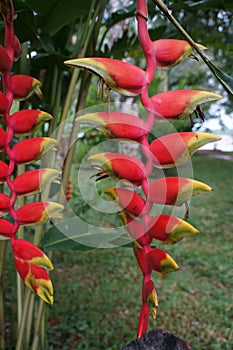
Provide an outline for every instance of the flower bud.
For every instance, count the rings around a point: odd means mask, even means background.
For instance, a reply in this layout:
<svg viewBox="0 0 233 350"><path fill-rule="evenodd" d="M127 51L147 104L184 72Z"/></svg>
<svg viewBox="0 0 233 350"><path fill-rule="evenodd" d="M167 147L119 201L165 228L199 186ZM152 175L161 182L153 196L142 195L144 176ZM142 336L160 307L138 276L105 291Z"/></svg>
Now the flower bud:
<svg viewBox="0 0 233 350"><path fill-rule="evenodd" d="M38 88L42 85L40 81L30 76L24 75L15 75L11 77L12 94L13 92L14 96L14 99L19 101L28 99L33 93L36 93L41 99L42 94L40 88Z"/></svg>
<svg viewBox="0 0 233 350"><path fill-rule="evenodd" d="M44 154L55 147L57 143L58 142L54 139L45 137L36 137L38 138L33 138L25 140L19 142L12 148L11 153L11 157L13 161L17 164L24 164L32 162L39 160L42 156Z"/></svg>
<svg viewBox="0 0 233 350"><path fill-rule="evenodd" d="M120 61L115 59L107 58L101 58L93 57L91 58L83 58L66 61L64 63L68 65L76 68L88 70L103 79L107 86L111 89L123 95L128 96L136 96L142 93L148 85L149 81L147 75L145 71L127 62Z"/></svg>
<svg viewBox="0 0 233 350"><path fill-rule="evenodd" d="M149 187L149 191L150 199L153 203L160 204L180 206L193 196L200 194L200 193L211 192L212 188L206 184L198 181L187 178L175 177L168 177L164 178L161 178L151 183Z"/></svg>
<svg viewBox="0 0 233 350"><path fill-rule="evenodd" d="M41 125L44 122L53 119L51 115L45 112L38 110L21 110L11 115L11 126L14 131L15 134L20 135L29 135L35 132Z"/></svg>
<svg viewBox="0 0 233 350"><path fill-rule="evenodd" d="M118 182L119 179L126 180L130 181L133 185L137 186L141 186L143 180L146 176L145 167L143 163L137 159L133 157L127 155L115 153L104 153L100 154L93 155L88 158L94 167L100 170L102 170L95 176L99 176L99 180L104 176L109 176Z"/></svg>
<svg viewBox="0 0 233 350"><path fill-rule="evenodd" d="M31 170L20 175L14 179L13 184L13 188L17 195L29 195L34 194L38 192L50 182L54 180L59 176L60 172L60 171L53 169L38 169L34 170Z"/></svg>
<svg viewBox="0 0 233 350"><path fill-rule="evenodd" d="M18 223L20 225L40 225L44 223L49 219L54 218L60 219L61 217L61 213L59 213L63 210L63 206L57 203L49 202L33 202L24 205L17 210L15 214L16 215L15 219Z"/></svg>
<svg viewBox="0 0 233 350"><path fill-rule="evenodd" d="M174 216L162 214L157 216L156 216L150 220L147 226L147 232L151 237L160 241L165 244L174 244L178 242L183 238L187 236L199 233L199 231L186 221L183 220Z"/></svg>
<svg viewBox="0 0 233 350"><path fill-rule="evenodd" d="M175 261L164 251L158 248L154 248L148 252L146 256L146 260L149 267L153 270L158 273L161 278L163 278L169 273L178 270L179 268Z"/></svg>

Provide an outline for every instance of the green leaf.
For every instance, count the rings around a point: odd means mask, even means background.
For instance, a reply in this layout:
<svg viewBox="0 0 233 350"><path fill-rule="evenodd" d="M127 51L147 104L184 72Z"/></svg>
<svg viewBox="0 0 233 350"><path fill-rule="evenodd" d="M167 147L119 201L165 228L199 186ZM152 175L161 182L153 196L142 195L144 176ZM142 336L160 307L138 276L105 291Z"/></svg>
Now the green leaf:
<svg viewBox="0 0 233 350"><path fill-rule="evenodd" d="M95 227L86 223L77 217L74 217L60 222L56 226L52 226L45 234L41 242L42 247L49 250L56 250L63 249L61 250L84 251L89 250L97 248L112 248L117 246L128 245L133 240L125 234L125 230L121 227L115 228L107 228Z"/></svg>
<svg viewBox="0 0 233 350"><path fill-rule="evenodd" d="M217 78L227 92L232 96L233 96L233 77L224 72L216 66L210 61L208 61L208 64L216 78Z"/></svg>

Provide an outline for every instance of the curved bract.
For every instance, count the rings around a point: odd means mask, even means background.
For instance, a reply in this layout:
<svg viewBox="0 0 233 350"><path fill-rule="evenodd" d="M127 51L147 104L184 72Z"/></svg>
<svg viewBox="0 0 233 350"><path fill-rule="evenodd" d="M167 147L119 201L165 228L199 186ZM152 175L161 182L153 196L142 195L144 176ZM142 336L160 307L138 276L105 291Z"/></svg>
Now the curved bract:
<svg viewBox="0 0 233 350"><path fill-rule="evenodd" d="M127 62L120 61L115 59L107 58L89 57L91 58L82 58L65 61L64 63L75 68L84 69L89 71L93 73L99 77L104 80L105 84L111 89L126 96L136 96L142 93L145 89L149 83L146 72L138 67Z"/></svg>

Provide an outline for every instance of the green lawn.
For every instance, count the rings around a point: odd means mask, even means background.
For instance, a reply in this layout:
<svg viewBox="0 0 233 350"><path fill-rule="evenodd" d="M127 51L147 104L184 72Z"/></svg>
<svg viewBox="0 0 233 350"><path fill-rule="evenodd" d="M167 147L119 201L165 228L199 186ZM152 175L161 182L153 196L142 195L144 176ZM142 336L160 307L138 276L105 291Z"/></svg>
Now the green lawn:
<svg viewBox="0 0 233 350"><path fill-rule="evenodd" d="M162 280L154 274L153 279L157 286L159 305L157 320L150 320L150 328L164 328L183 338L195 350L232 350L233 346L233 273L232 264L233 260L232 185L232 178L233 162L200 156L193 156L193 163L195 179L208 183L215 189L213 193L193 198L191 202L191 206L189 222L200 230L200 234L191 238L187 238L174 246L165 246L165 250L175 259L181 269ZM55 270L51 275L55 288L55 305L49 308L48 320L49 324L47 331L48 339L46 350L91 349L119 350L125 344L130 342L136 336L138 317L141 304L141 277L131 248L120 247L113 249L100 249L87 252L68 252L60 251L54 252L54 260Z"/></svg>

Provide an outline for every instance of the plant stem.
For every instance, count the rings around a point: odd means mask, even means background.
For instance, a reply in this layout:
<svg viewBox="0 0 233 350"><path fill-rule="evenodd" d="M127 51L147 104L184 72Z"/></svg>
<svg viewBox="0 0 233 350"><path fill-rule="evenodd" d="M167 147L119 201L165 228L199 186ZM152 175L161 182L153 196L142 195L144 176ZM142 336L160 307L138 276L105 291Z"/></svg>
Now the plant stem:
<svg viewBox="0 0 233 350"><path fill-rule="evenodd" d="M28 289L27 288L26 294L24 306L20 324L19 326L18 337L15 350L25 350L25 347L24 349L23 345L25 338L24 338L26 322L28 311L28 309L32 295L32 292Z"/></svg>

